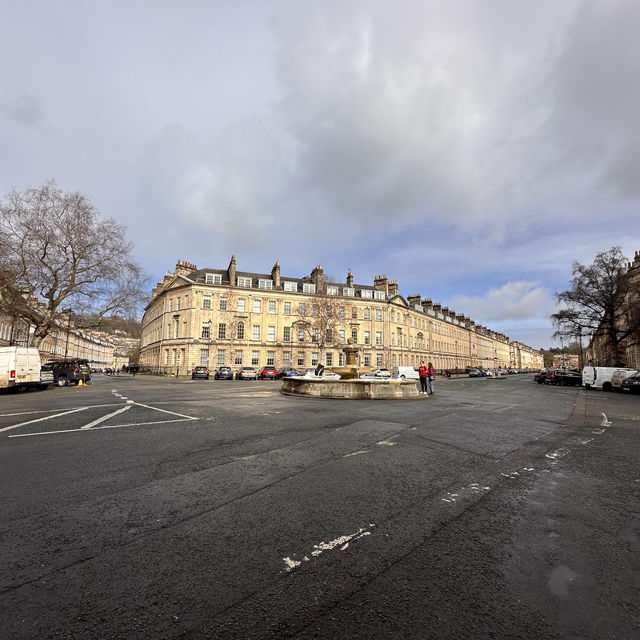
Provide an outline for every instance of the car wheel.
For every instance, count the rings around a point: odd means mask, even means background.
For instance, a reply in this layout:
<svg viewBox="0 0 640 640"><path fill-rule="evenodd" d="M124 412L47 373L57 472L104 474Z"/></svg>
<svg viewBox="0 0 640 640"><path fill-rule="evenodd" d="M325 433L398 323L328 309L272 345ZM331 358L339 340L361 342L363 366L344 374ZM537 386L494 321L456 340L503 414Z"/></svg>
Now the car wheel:
<svg viewBox="0 0 640 640"><path fill-rule="evenodd" d="M605 382L602 387L604 392L605 391L608 392L612 391L612 384L609 382Z"/></svg>
<svg viewBox="0 0 640 640"><path fill-rule="evenodd" d="M405 380L405 375L401 375L400 378L400 379Z"/></svg>
<svg viewBox="0 0 640 640"><path fill-rule="evenodd" d="M62 375L60 376L59 376L56 382L56 383L59 387L63 387L67 386L68 382L67 377Z"/></svg>
<svg viewBox="0 0 640 640"><path fill-rule="evenodd" d="M591 389L591 386L592 385L588 384L583 385L586 387L584 388L588 390Z"/></svg>

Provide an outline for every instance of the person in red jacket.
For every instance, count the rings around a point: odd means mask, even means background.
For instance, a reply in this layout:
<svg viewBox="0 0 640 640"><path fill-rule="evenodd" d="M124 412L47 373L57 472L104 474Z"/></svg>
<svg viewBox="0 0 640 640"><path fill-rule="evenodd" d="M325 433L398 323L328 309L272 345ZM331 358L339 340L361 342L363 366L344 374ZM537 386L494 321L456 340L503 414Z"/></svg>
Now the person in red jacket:
<svg viewBox="0 0 640 640"><path fill-rule="evenodd" d="M428 394L427 389L427 382L428 372L427 368L424 363L424 361L420 361L419 374L421 389L419 393L422 394Z"/></svg>

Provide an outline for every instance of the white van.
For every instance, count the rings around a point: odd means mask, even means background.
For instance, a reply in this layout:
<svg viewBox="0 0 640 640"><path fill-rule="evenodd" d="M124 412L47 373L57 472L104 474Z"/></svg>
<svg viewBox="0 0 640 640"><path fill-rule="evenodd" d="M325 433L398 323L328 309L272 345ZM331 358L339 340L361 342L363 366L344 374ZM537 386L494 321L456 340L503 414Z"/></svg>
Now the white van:
<svg viewBox="0 0 640 640"><path fill-rule="evenodd" d="M41 381L40 373L41 367L41 362L38 350L37 348L11 346L7 347L0 347L0 389L5 388L10 388L25 389L29 387L40 387Z"/></svg>
<svg viewBox="0 0 640 640"><path fill-rule="evenodd" d="M397 366L393 367L392 374L393 378L406 379L412 379L419 380L419 367L403 366Z"/></svg>
<svg viewBox="0 0 640 640"><path fill-rule="evenodd" d="M629 377L638 373L637 369L630 372L626 369L616 369L613 374L611 380L612 390L617 391L621 391L621 385L624 380Z"/></svg>
<svg viewBox="0 0 640 640"><path fill-rule="evenodd" d="M585 389L598 388L607 391L613 390L612 377L614 373L619 371L628 373L622 378L632 375L635 370L621 367L602 367L586 366L583 370L582 378Z"/></svg>

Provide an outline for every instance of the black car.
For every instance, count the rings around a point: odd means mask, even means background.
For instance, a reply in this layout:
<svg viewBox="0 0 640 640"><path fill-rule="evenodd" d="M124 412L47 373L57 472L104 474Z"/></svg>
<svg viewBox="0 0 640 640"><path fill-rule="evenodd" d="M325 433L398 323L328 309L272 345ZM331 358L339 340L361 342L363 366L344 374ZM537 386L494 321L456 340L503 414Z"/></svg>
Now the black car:
<svg viewBox="0 0 640 640"><path fill-rule="evenodd" d="M547 375L547 371L540 371L535 374L533 380L539 384L543 384L545 379Z"/></svg>
<svg viewBox="0 0 640 640"><path fill-rule="evenodd" d="M204 366L197 366L192 369L192 379L204 379L209 380L209 371L208 367Z"/></svg>
<svg viewBox="0 0 640 640"><path fill-rule="evenodd" d="M582 377L580 373L572 370L558 369L552 369L547 372L543 381L544 384L564 386L580 386L582 383Z"/></svg>
<svg viewBox="0 0 640 640"><path fill-rule="evenodd" d="M640 370L634 374L624 379L621 384L620 388L622 392L640 393Z"/></svg>
<svg viewBox="0 0 640 640"><path fill-rule="evenodd" d="M63 387L69 384L77 384L81 381L84 383L91 381L91 372L87 360L57 360L45 363L51 366L54 378L54 383L58 386Z"/></svg>

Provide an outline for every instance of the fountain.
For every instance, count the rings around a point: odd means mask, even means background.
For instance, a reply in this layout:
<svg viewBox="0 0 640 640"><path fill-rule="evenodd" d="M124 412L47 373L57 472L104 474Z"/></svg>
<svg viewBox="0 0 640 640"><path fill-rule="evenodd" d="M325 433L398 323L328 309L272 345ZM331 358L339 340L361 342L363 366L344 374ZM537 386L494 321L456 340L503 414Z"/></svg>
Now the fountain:
<svg viewBox="0 0 640 640"><path fill-rule="evenodd" d="M346 362L344 367L332 367L331 370L341 376L339 380L311 376L282 378L282 394L324 398L369 399L404 399L420 397L414 380L405 380L382 378L360 378L356 360L359 348L354 345L351 338L348 345L343 348Z"/></svg>

